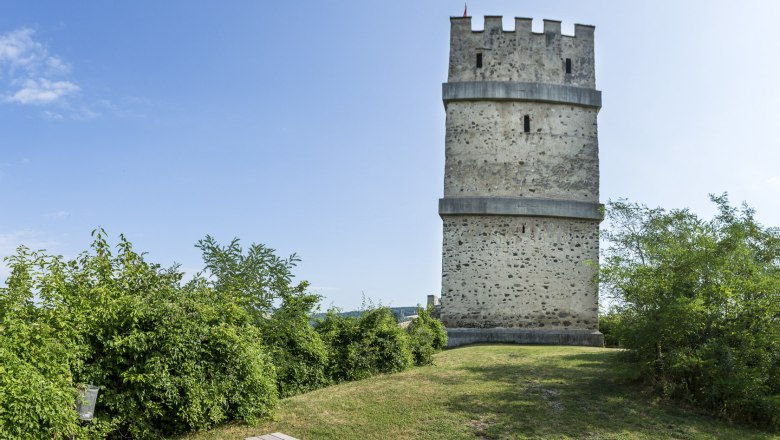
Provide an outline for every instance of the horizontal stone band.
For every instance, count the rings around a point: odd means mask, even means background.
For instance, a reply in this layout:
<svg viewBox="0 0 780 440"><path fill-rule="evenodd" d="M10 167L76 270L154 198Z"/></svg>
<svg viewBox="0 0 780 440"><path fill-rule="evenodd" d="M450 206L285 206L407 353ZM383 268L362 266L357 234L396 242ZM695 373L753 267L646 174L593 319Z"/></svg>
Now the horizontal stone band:
<svg viewBox="0 0 780 440"><path fill-rule="evenodd" d="M573 329L551 330L508 328L447 328L448 340L448 348L477 343L506 343L529 344L560 345L570 345L603 347L604 342L602 333L594 330L577 330Z"/></svg>
<svg viewBox="0 0 780 440"><path fill-rule="evenodd" d="M563 200L505 197L446 197L439 200L439 216L450 215L491 215L524 216L557 217L581 219L603 220L602 205L597 203Z"/></svg>
<svg viewBox="0 0 780 440"><path fill-rule="evenodd" d="M479 81L477 82L450 82L442 84L442 97L444 102L457 101L491 100L506 101L530 101L560 103L599 108L601 107L601 92L593 89L562 85L538 83L499 81Z"/></svg>

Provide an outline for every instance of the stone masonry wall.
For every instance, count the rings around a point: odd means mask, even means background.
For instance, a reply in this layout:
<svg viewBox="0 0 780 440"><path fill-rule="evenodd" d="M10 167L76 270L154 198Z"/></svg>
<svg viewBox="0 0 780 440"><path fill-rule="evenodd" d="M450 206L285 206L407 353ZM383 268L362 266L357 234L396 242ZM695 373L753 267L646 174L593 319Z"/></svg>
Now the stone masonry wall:
<svg viewBox="0 0 780 440"><path fill-rule="evenodd" d="M498 16L486 16L485 20L484 31L471 31L471 17L453 18L451 32L449 71L448 82L469 81L505 81L536 82L552 84L562 84L595 89L594 47L593 26L575 25L575 36L562 35L560 21L544 20L544 33L532 33L530 19L515 18L515 31L506 31L502 29L502 18ZM572 59L572 73L565 74L565 58ZM482 54L483 66L477 69L476 58L478 53Z"/></svg>
<svg viewBox="0 0 780 440"><path fill-rule="evenodd" d="M599 172L597 126L597 109L569 105L516 102L477 101L473 102L449 102L446 107L445 176L444 197L471 196L515 196L599 202ZM531 133L524 133L523 115L530 115Z"/></svg>
<svg viewBox="0 0 780 440"><path fill-rule="evenodd" d="M443 281L441 303L441 318L447 327L570 329L596 330L598 326L598 292L593 280L596 270L588 261L598 262L598 221L555 218L488 216L449 216L444 219L443 264Z"/></svg>

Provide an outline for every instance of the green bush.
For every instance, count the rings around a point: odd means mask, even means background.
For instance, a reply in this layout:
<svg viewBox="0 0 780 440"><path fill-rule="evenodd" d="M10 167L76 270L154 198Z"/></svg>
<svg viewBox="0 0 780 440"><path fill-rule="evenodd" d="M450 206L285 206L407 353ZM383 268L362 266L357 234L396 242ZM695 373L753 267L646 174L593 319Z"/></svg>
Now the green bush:
<svg viewBox="0 0 780 440"><path fill-rule="evenodd" d="M323 321L317 324L316 329L328 346L329 352L327 373L329 378L335 382L364 379L379 373L390 373L404 370L413 365L413 357L410 347L409 336L398 325L395 317L387 306L366 311L358 318L340 316L336 310L330 310Z"/></svg>
<svg viewBox="0 0 780 440"><path fill-rule="evenodd" d="M84 254L66 267L57 283L73 310L81 311L80 322L85 353L81 364L73 370L78 381L102 386L96 414L111 418L117 428L114 437L130 435L135 438L156 438L209 427L228 420L239 419L251 422L269 413L276 399L274 370L263 347L259 344L260 334L252 324L251 316L230 297L208 287L203 279L196 279L181 287L181 272L145 262L141 255L134 252L129 242L122 237L117 255L113 255L102 233L98 233L92 247L95 255Z"/></svg>
<svg viewBox="0 0 780 440"><path fill-rule="evenodd" d="M616 311L612 310L611 311L599 317L599 331L603 334L605 346L615 348L623 346L620 341L620 335L618 334L621 322L624 317L624 315Z"/></svg>
<svg viewBox="0 0 780 440"><path fill-rule="evenodd" d="M103 438L111 428L107 422L95 420L87 426L79 423L76 411L77 383L72 374L72 366L79 363L83 350L78 344L77 324L68 313L68 305L53 280L63 267L60 260L20 247L15 255L5 258L12 271L4 288L0 288L0 438L29 439L53 438L64 439L73 436L80 438Z"/></svg>
<svg viewBox="0 0 780 440"><path fill-rule="evenodd" d="M602 260L600 279L606 290L614 296L619 314L604 320L609 332L617 337L637 375L652 384L665 395L684 399L729 418L780 428L780 278L780 229L763 227L755 221L753 211L746 206L733 208L725 195L711 198L719 211L712 220L703 220L686 210L649 209L643 206L619 202L609 203L608 218L613 228L604 234L610 246Z"/></svg>
<svg viewBox="0 0 780 440"><path fill-rule="evenodd" d="M277 385L280 396L285 397L313 390L324 386L329 383L326 373L328 350L326 345L310 323L309 315L320 299L317 295L298 294L292 295L285 294L281 306L276 309L264 327L265 340L273 355L273 361L277 371Z"/></svg>
<svg viewBox="0 0 780 440"><path fill-rule="evenodd" d="M163 438L233 420L253 422L269 414L279 395L288 396L319 388L330 383L403 370L416 363L429 363L431 353L447 344L442 325L423 310L408 333L399 327L389 308L370 308L358 318L343 318L331 311L315 329L309 319L320 298L306 292L307 282L292 283L295 255L283 260L265 246L253 245L245 252L236 239L223 248L208 236L197 245L203 252L207 271L185 284L177 267L166 269L146 261L122 235L114 252L101 229L95 232L91 250L70 261L21 249L7 260L13 272L0 291L0 438ZM77 385L92 384L100 386L94 421L86 425L79 422L75 411Z"/></svg>
<svg viewBox="0 0 780 440"><path fill-rule="evenodd" d="M210 278L209 285L220 294L233 298L234 302L241 305L252 318L252 322L261 331L263 343L269 347L277 373L277 388L280 396L285 397L319 388L328 383L325 373L327 362L327 347L310 324L309 316L320 300L319 296L306 293L308 282L292 283L292 269L299 260L295 254L285 259L278 257L273 249L260 244L252 244L245 252L238 239L234 239L226 246L219 245L210 235L196 245L203 253L203 258Z"/></svg>
<svg viewBox="0 0 780 440"><path fill-rule="evenodd" d="M70 333L64 323L58 307L61 303L60 299L43 292L40 307L34 304L34 292L41 283L35 271L51 263L42 257L21 247L16 255L6 259L12 269L6 288L0 288L0 438L34 439L39 438L64 438L75 433L78 428L77 414L73 411L76 401L76 391L69 368L76 355Z"/></svg>
<svg viewBox="0 0 780 440"><path fill-rule="evenodd" d="M105 437L120 438L158 438L207 427L229 420L254 421L268 413L277 399L274 369L261 342L261 334L248 310L230 296L211 288L201 277L183 286L177 268L163 269L144 260L122 236L115 256L100 230L92 245L92 253L84 253L69 262L24 251L9 259L12 273L0 295L0 399L0 437L27 438ZM94 419L85 429L78 423L75 408L76 384L92 384L101 386Z"/></svg>
<svg viewBox="0 0 780 440"><path fill-rule="evenodd" d="M418 317L412 320L406 328L406 330L410 337L410 344L415 364L419 366L433 364L433 354L445 348L447 344L447 335L446 330L441 322L431 316L430 310L424 308L418 307L417 312Z"/></svg>

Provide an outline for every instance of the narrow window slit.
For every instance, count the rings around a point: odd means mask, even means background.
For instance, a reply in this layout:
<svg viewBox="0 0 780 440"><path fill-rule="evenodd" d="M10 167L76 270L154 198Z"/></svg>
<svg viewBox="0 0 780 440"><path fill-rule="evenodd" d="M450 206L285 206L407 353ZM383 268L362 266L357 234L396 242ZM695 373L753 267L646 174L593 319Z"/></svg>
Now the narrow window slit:
<svg viewBox="0 0 780 440"><path fill-rule="evenodd" d="M522 232L524 235L525 231L525 224L523 224L522 227Z"/></svg>
<svg viewBox="0 0 780 440"><path fill-rule="evenodd" d="M476 67L478 68L482 68L483 60L483 58L482 53L477 53L476 56Z"/></svg>
<svg viewBox="0 0 780 440"><path fill-rule="evenodd" d="M572 62L570 58L566 58L565 61L565 73L567 74L571 74L572 72Z"/></svg>
<svg viewBox="0 0 780 440"><path fill-rule="evenodd" d="M530 124L530 116L528 115L524 115L523 121L524 123L524 132L526 133L530 133L531 129Z"/></svg>

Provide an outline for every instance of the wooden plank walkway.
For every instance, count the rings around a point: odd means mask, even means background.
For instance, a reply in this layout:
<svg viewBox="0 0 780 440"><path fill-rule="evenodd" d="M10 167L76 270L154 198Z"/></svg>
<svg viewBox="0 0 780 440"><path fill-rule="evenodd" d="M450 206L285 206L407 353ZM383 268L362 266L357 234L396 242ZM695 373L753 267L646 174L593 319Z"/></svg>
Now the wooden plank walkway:
<svg viewBox="0 0 780 440"><path fill-rule="evenodd" d="M257 437L249 437L244 440L299 440L295 438L284 434L279 432L268 434Z"/></svg>

